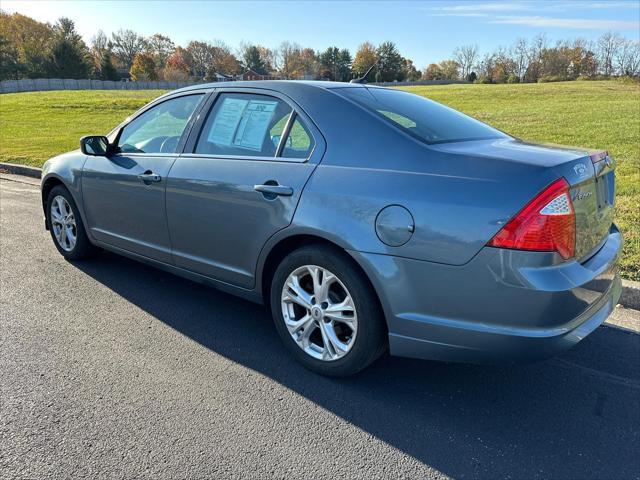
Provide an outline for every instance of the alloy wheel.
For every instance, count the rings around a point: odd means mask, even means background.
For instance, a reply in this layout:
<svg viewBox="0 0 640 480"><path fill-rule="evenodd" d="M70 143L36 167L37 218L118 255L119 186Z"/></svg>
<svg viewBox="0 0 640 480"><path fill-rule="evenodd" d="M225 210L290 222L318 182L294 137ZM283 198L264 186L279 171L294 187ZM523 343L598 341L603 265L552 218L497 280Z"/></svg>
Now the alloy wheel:
<svg viewBox="0 0 640 480"><path fill-rule="evenodd" d="M76 245L77 237L77 227L73 211L70 205L65 197L61 195L56 195L51 203L50 212L51 226L58 245L64 250L68 252L72 251Z"/></svg>
<svg viewBox="0 0 640 480"><path fill-rule="evenodd" d="M357 334L358 319L353 298L344 284L337 276L325 268L313 265L305 265L294 270L287 278L284 284L281 297L281 305L285 324L292 338L301 349L314 358L325 361L333 361L341 358L349 352L353 345Z"/></svg>

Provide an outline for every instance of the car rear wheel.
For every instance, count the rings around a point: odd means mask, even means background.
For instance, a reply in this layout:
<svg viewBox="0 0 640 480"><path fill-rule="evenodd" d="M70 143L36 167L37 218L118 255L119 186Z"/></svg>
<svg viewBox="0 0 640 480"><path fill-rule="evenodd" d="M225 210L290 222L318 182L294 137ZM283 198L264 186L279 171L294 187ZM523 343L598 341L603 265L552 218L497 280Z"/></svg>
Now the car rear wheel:
<svg viewBox="0 0 640 480"><path fill-rule="evenodd" d="M379 357L386 349L386 333L384 321L377 299L368 280L347 255L336 249L321 245L302 247L286 256L274 273L270 295L272 313L277 329L286 346L303 365L320 374L332 376L344 376L353 374L363 369Z"/></svg>
<svg viewBox="0 0 640 480"><path fill-rule="evenodd" d="M97 249L88 239L77 207L70 193L63 186L59 185L50 190L47 200L46 209L47 221L52 238L57 249L67 260L80 260L88 258L92 256L96 253Z"/></svg>

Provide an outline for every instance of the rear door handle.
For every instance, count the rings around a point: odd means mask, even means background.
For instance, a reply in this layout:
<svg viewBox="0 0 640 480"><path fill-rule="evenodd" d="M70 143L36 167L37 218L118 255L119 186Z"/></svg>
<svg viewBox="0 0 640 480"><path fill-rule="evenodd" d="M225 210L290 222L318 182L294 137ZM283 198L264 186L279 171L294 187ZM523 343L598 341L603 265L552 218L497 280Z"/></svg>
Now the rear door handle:
<svg viewBox="0 0 640 480"><path fill-rule="evenodd" d="M254 185L254 190L262 193L266 196L293 196L293 190L291 187L278 185L264 184L259 185Z"/></svg>
<svg viewBox="0 0 640 480"><path fill-rule="evenodd" d="M142 174L140 174L137 176L139 180L143 181L145 183L156 183L161 181L161 176L154 173L150 171L147 171Z"/></svg>

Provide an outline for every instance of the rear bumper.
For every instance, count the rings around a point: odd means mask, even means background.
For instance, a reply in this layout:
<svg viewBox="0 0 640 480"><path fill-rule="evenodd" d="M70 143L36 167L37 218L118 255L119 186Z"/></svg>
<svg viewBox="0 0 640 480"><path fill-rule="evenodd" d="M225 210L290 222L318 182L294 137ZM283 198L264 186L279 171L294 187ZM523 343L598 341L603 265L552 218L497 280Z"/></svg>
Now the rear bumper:
<svg viewBox="0 0 640 480"><path fill-rule="evenodd" d="M572 347L604 322L615 307L621 293L621 283L617 270L617 262L622 243L620 232L613 225L606 241L595 255L583 263L572 261L548 267L550 254L485 248L468 265L450 266L397 257L351 252L368 274L380 298L388 322L390 350L393 355L430 359L478 363L528 362L550 357Z"/></svg>

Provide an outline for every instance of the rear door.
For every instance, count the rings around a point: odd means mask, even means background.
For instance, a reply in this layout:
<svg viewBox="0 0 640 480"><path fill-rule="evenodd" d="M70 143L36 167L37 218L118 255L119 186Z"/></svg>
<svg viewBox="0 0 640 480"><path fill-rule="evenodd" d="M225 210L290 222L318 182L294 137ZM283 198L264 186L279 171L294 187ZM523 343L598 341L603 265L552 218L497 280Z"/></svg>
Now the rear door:
<svg viewBox="0 0 640 480"><path fill-rule="evenodd" d="M163 99L138 115L120 130L116 139L119 151L110 157L88 156L84 166L82 178L83 201L89 227L94 238L107 244L166 263L171 263L171 247L166 219L165 194L168 174L181 146L186 140L186 134L199 104L204 97L204 92Z"/></svg>
<svg viewBox="0 0 640 480"><path fill-rule="evenodd" d="M306 114L300 111L290 99L278 93L259 89L220 89L209 102L208 113L193 130L184 152L173 165L168 181L166 203L168 224L173 247L173 262L178 266L244 288L253 288L257 258L267 239L291 222L303 188L322 156L325 145L320 133Z"/></svg>

